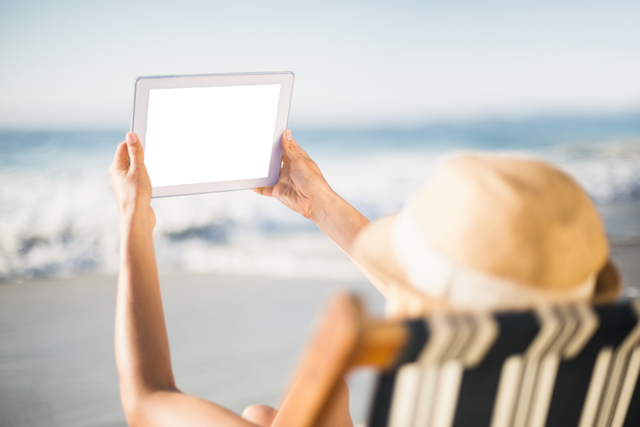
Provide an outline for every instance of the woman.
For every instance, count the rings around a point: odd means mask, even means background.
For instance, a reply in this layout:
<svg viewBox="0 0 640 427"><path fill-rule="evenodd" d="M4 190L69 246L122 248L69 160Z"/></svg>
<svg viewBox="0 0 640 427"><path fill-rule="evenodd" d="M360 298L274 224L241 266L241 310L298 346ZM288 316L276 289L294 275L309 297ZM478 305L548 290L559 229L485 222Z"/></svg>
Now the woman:
<svg viewBox="0 0 640 427"><path fill-rule="evenodd" d="M214 403L180 392L176 386L171 365L169 346L164 317L153 245L153 230L156 220L151 204L151 184L144 165L142 147L134 133L128 133L125 142L119 144L109 172L120 215L120 267L118 283L115 341L122 403L128 423L132 426L270 426L277 412L273 409L262 404L246 408L242 417ZM283 165L278 183L270 187L255 189L258 193L275 198L311 220L349 255L354 237L369 221L330 189L317 166L291 137L291 131L283 133ZM352 426L348 408L348 391L344 383L329 416L325 421L327 426ZM385 288L380 284L380 290L385 293Z"/></svg>
<svg viewBox="0 0 640 427"><path fill-rule="evenodd" d="M372 224L331 189L316 165L291 137L288 129L282 136L283 162L279 180L275 185L254 190L260 194L272 197L311 220L348 255L388 300L388 311L391 316L419 316L433 309L454 310L527 308L543 302L612 301L619 291L620 281L608 258L608 249L601 221L588 197L568 176L544 163L524 160L471 156L461 156L445 162L424 189L396 216L384 218ZM263 405L250 406L241 417L214 403L181 393L176 386L172 371L153 244L154 213L151 207L151 184L144 165L142 148L135 133L128 133L125 141L119 145L109 171L120 214L120 267L116 319L116 355L124 410L129 424L135 426L270 426L278 412L274 409ZM352 426L348 408L348 389L343 382L322 423L327 426Z"/></svg>

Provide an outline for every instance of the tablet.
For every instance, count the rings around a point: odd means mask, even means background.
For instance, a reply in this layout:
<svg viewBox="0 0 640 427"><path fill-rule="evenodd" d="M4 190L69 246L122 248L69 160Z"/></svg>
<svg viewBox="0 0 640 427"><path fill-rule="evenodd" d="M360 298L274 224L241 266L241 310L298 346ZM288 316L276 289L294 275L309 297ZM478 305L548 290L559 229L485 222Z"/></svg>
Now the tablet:
<svg viewBox="0 0 640 427"><path fill-rule="evenodd" d="M140 77L136 80L131 130L137 134L144 149L145 164L152 184L152 198L256 188L276 184L282 163L281 137L287 126L294 79L293 72L254 73L164 76Z"/></svg>

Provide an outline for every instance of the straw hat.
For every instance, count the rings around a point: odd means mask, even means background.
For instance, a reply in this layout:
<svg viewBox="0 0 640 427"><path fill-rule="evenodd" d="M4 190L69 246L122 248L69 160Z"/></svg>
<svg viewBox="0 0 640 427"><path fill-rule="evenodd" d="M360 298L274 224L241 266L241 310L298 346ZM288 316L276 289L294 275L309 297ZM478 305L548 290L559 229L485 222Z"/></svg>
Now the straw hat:
<svg viewBox="0 0 640 427"><path fill-rule="evenodd" d="M354 242L353 257L377 277L392 288L408 290L459 308L498 310L531 307L539 304L588 301L599 303L614 301L621 288L620 276L608 257L608 246L602 221L589 197L571 177L547 163L527 159L464 154L445 159L420 192L397 214L377 220L360 232Z"/></svg>

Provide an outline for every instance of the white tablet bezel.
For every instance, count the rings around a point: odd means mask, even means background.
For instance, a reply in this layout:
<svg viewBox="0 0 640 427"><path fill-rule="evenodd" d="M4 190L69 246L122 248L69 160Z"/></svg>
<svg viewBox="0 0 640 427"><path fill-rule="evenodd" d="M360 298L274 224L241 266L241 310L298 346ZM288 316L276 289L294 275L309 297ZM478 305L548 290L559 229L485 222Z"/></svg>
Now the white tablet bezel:
<svg viewBox="0 0 640 427"><path fill-rule="evenodd" d="M264 178L247 179L152 187L152 198L248 189L267 186L277 183L280 171L282 155L281 136L287 127L294 80L294 72L264 72L257 73L212 74L200 75L152 76L137 77L135 84L133 112L131 130L137 134L144 149L146 140L148 105L149 107L149 91L153 89L235 86L280 84L280 93L268 175Z"/></svg>

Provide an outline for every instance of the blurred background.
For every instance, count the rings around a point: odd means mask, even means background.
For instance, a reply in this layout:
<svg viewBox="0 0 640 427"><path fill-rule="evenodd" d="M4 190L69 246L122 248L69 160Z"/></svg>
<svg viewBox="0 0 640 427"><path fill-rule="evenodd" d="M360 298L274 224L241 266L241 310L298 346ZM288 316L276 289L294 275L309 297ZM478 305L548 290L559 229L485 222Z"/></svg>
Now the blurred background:
<svg viewBox="0 0 640 427"><path fill-rule="evenodd" d="M507 152L549 160L571 173L593 198L605 221L614 258L625 276L625 296L640 296L640 28L640 2L622 0L355 2L56 1L0 1L0 426L26 425L105 426L125 425L119 405L112 344L112 327L118 252L117 212L106 172L116 147L129 129L134 78L147 75L290 70L296 74L289 125L294 137L320 166L332 188L371 219L396 211L427 179L441 156L460 150ZM332 289L345 288L362 291L378 313L383 300L336 247L309 222L273 200L245 191L153 200L158 220L155 237L178 383L188 391L216 400L238 411L250 403L276 403L315 317ZM355 393L354 420L364 420L363 400ZM366 389L367 379L355 379L353 390Z"/></svg>

